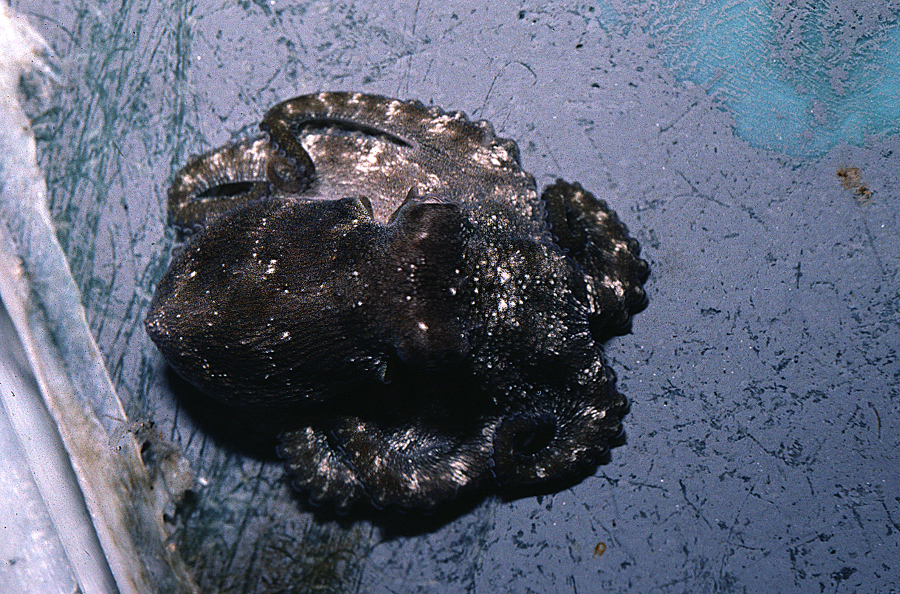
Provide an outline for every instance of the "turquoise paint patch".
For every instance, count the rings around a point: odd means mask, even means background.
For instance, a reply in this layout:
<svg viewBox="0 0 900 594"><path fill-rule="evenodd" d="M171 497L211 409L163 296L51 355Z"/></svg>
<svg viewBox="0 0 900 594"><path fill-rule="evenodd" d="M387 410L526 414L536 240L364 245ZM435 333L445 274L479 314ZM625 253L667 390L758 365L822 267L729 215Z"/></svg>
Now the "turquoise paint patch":
<svg viewBox="0 0 900 594"><path fill-rule="evenodd" d="M692 82L704 88L734 114L736 134L753 145L798 157L816 157L840 143L862 145L867 135L882 136L900 133L900 2L818 3L798 7L792 2L713 2L702 5L667 1L648 7L646 3L629 2L612 8L604 2L603 13L615 10L620 16L618 29L623 32L638 26L657 41L661 57L679 80ZM610 28L617 19L608 19L605 24Z"/></svg>

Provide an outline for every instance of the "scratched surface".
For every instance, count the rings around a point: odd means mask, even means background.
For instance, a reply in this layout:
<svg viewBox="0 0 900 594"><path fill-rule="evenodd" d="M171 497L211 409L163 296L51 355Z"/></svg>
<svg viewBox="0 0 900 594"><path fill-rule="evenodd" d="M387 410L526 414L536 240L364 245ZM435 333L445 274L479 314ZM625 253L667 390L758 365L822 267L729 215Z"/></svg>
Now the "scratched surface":
<svg viewBox="0 0 900 594"><path fill-rule="evenodd" d="M900 311L897 306L900 266L900 94L897 69L899 3L822 3L803 10L790 2L746 3L740 20L715 1L696 14L689 4L486 2L225 2L76 2L13 1L61 54L67 78L54 107L35 124L54 214L98 342L131 419L186 454L198 480L193 496L171 515L172 538L209 592L344 591L387 592L895 592L900 576ZM170 375L140 325L153 288L169 261L172 236L165 228L164 193L173 173L190 156L254 130L265 109L279 100L322 89L363 91L421 100L492 121L500 134L518 140L524 166L544 185L560 176L607 195L651 261L650 307L635 319L633 334L611 341L606 349L633 408L626 418L628 440L594 476L558 494L509 501L489 499L451 518L335 521L299 506L268 449L233 438L241 429L221 430ZM825 88L815 84L817 68L831 77Z"/></svg>

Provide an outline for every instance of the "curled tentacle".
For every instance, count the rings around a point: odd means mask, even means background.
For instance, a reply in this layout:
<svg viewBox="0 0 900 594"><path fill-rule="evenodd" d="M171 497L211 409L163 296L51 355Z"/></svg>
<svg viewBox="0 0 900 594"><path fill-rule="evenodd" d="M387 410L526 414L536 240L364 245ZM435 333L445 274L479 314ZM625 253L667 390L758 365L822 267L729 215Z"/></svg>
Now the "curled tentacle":
<svg viewBox="0 0 900 594"><path fill-rule="evenodd" d="M494 443L494 473L503 484L532 484L556 478L574 475L598 462L609 450L610 441L622 433L622 419L627 409L627 399L616 390L614 373L598 359L593 378L582 378L572 387L549 387L532 394L528 402L506 416L498 428Z"/></svg>
<svg viewBox="0 0 900 594"><path fill-rule="evenodd" d="M263 198L270 194L267 166L276 152L265 137L245 140L214 149L195 157L177 173L168 193L168 209L170 224L184 231L204 226L209 217L214 217L239 205Z"/></svg>
<svg viewBox="0 0 900 594"><path fill-rule="evenodd" d="M267 169L267 174L271 182L280 190L287 193L299 194L309 189L315 178L315 166L310 156L294 131L303 123L291 117L290 111L284 109L284 103L280 103L267 111L260 127L268 136L273 145L277 146L278 152L276 157L270 160Z"/></svg>
<svg viewBox="0 0 900 594"><path fill-rule="evenodd" d="M640 257L640 247L637 241L629 237L627 228L605 202L599 199L576 183L572 184L560 179L545 189L541 197L545 207L545 218L556 243L576 262L586 275L588 292L593 313L591 322L593 332L600 343L614 335L628 332L632 316L647 307L647 298L643 285L649 274L649 265Z"/></svg>

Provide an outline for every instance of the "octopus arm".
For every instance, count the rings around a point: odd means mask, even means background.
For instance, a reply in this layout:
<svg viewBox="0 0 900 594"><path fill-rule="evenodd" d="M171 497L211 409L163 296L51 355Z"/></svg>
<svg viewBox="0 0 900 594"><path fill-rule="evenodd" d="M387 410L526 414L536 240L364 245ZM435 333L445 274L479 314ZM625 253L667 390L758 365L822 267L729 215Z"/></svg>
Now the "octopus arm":
<svg viewBox="0 0 900 594"><path fill-rule="evenodd" d="M605 201L598 199L578 184L558 180L545 189L541 197L545 207L545 217L556 242L581 269L585 274L593 313L591 322L596 338L601 342L613 335L629 332L632 316L646 308L647 298L643 285L649 274L649 267L646 261L640 258L640 244L629 236L627 228Z"/></svg>
<svg viewBox="0 0 900 594"><path fill-rule="evenodd" d="M271 191L267 171L270 161L276 152L266 138L254 138L223 146L195 157L176 174L168 193L168 211L170 224L183 231L192 232L200 229L217 216L235 207L269 196Z"/></svg>

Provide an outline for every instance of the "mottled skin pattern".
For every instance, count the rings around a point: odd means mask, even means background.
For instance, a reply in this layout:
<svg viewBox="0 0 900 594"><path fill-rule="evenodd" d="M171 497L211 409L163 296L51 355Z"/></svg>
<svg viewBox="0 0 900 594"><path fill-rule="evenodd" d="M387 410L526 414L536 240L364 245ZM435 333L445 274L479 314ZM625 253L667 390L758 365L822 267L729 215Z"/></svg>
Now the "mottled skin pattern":
<svg viewBox="0 0 900 594"><path fill-rule="evenodd" d="M469 122L464 114L378 96L343 93L323 93L294 98L270 108L260 125L264 135L221 147L196 158L177 174L169 193L170 222L190 237L158 284L146 321L146 329L172 367L201 390L237 408L268 409L285 422L280 453L295 484L315 502L329 502L344 510L362 498L378 506L431 507L492 477L502 484L531 484L573 475L595 464L621 430L627 400L617 392L600 344L610 336L629 331L631 316L645 307L648 267L614 211L580 186L559 180L539 195L532 177L521 169L515 142L496 137L488 122Z"/></svg>

